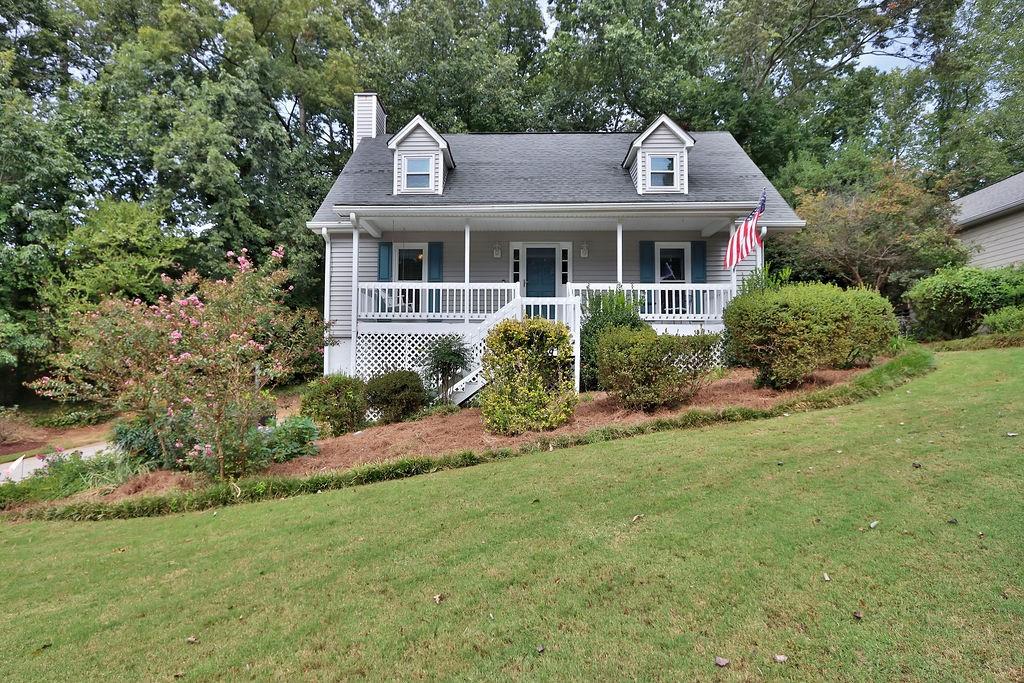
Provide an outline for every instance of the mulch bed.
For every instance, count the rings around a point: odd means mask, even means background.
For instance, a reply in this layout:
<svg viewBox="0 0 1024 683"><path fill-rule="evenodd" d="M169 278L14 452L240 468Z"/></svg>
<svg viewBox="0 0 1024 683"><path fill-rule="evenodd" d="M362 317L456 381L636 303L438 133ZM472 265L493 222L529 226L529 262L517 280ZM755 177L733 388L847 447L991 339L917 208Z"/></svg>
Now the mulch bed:
<svg viewBox="0 0 1024 683"><path fill-rule="evenodd" d="M301 458L271 466L266 472L271 475L300 476L411 456L436 456L468 450L479 451L517 446L536 441L541 437L580 433L608 425L634 424L676 414L697 408L714 409L734 407L768 408L801 394L844 382L863 370L825 370L815 373L809 382L795 390L781 392L753 386L754 372L748 369L735 369L700 393L691 404L677 409L646 413L625 411L604 393L590 394L583 397L571 422L549 432L529 432L512 437L489 434L483 427L479 409L464 409L455 414L368 428L360 432L320 441L320 453L316 456Z"/></svg>
<svg viewBox="0 0 1024 683"><path fill-rule="evenodd" d="M45 445L47 441L26 439L18 439L20 440L2 444L0 444L0 456L3 456L15 453L29 452L39 448Z"/></svg>

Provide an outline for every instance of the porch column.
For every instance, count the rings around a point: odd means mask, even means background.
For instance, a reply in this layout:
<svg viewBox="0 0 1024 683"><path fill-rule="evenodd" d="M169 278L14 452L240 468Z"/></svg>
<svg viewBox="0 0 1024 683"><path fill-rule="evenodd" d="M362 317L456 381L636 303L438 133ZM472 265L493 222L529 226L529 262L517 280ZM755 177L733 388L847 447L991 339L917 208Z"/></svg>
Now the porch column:
<svg viewBox="0 0 1024 683"><path fill-rule="evenodd" d="M469 286L470 282L470 226L468 222L464 225L464 310L466 323L470 323L470 290Z"/></svg>
<svg viewBox="0 0 1024 683"><path fill-rule="evenodd" d="M327 331L328 340L326 340L324 352L324 375L328 375L329 365L329 353L328 349L329 343L333 338L333 321L331 320L330 305L331 281L331 257L332 247L330 234L325 226L321 231L325 243L324 292L324 304L323 319L328 326Z"/></svg>
<svg viewBox="0 0 1024 683"><path fill-rule="evenodd" d="M357 333L359 298L358 294L359 276L358 278L359 258L359 231L357 223L353 220L352 229L352 284L351 329L350 372L351 376L356 376L356 359Z"/></svg>
<svg viewBox="0 0 1024 683"><path fill-rule="evenodd" d="M617 249L617 283L621 285L623 282L623 238L622 223L618 222L616 227Z"/></svg>
<svg viewBox="0 0 1024 683"><path fill-rule="evenodd" d="M734 266L731 270L731 283L733 295L737 294L737 280L736 269ZM735 223L730 224L730 238L729 243L731 244L733 238L736 232L736 227Z"/></svg>
<svg viewBox="0 0 1024 683"><path fill-rule="evenodd" d="M762 244L756 248L756 265L759 270L764 268L764 252L763 243L768 229L764 227L760 227L759 230Z"/></svg>

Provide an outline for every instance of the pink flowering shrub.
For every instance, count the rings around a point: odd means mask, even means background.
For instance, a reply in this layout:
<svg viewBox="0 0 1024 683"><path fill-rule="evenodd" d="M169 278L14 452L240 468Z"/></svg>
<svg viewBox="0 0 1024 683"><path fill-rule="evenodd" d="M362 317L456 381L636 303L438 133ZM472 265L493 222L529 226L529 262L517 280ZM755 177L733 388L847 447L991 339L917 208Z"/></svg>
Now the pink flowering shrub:
<svg viewBox="0 0 1024 683"><path fill-rule="evenodd" d="M324 328L316 312L291 310L286 304L288 272L279 266L283 251L279 246L268 264L257 269L244 250L238 255L228 252L235 271L228 280L205 281L192 272L177 280L164 278L171 293L150 306L140 300L106 300L95 310L78 317L69 351L57 357L55 371L30 385L40 394L60 400L93 401L123 412L133 412L146 421L159 440L164 462L214 472L222 478L240 476L249 472L255 427L276 412L269 388L291 376L296 365L323 347ZM167 424L187 421L193 437L187 447Z"/></svg>

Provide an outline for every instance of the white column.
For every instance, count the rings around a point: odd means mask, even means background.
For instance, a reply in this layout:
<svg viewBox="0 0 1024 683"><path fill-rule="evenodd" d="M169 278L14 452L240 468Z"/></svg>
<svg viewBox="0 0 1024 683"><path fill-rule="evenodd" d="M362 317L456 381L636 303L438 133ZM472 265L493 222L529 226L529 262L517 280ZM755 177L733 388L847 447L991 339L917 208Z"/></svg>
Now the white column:
<svg viewBox="0 0 1024 683"><path fill-rule="evenodd" d="M351 294L352 298L351 315L351 334L350 375L356 376L356 356L358 313L359 300L358 297L358 288L359 280L358 276L359 260L359 230L357 224L353 222L352 233L352 275Z"/></svg>
<svg viewBox="0 0 1024 683"><path fill-rule="evenodd" d="M756 249L756 264L758 269L764 269L764 255L763 242L766 236L767 229L763 227L759 228L761 235L762 246L758 246Z"/></svg>
<svg viewBox="0 0 1024 683"><path fill-rule="evenodd" d="M617 257L617 283L621 285L623 282L623 238L622 223L618 222L616 229Z"/></svg>
<svg viewBox="0 0 1024 683"><path fill-rule="evenodd" d="M464 310L466 323L470 322L470 290L469 286L470 282L470 226L467 222L464 227Z"/></svg>
<svg viewBox="0 0 1024 683"><path fill-rule="evenodd" d="M325 242L325 267L324 302L323 319L327 326L327 338L324 345L324 375L328 375L329 363L329 344L333 331L333 323L330 316L331 269L331 251L332 251L330 235L326 227L322 229L322 236Z"/></svg>
<svg viewBox="0 0 1024 683"><path fill-rule="evenodd" d="M731 270L731 283L732 287L733 295L735 295L737 291L737 278L736 269L734 266ZM732 239L736 232L736 227L735 223L730 225L730 244Z"/></svg>

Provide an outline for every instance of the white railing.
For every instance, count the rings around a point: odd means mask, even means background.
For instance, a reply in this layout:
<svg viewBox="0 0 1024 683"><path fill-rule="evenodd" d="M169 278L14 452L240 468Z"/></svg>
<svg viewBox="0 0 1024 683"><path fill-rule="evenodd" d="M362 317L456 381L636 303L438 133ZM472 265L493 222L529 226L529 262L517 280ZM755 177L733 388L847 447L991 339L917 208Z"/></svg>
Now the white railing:
<svg viewBox="0 0 1024 683"><path fill-rule="evenodd" d="M594 292L621 290L629 300L636 303L642 318L650 322L696 322L721 321L726 304L736 295L731 284L659 283L627 283L623 284L609 283L569 283L568 288L569 296L579 296L584 305Z"/></svg>
<svg viewBox="0 0 1024 683"><path fill-rule="evenodd" d="M484 320L515 299L519 292L519 283L449 283L374 282L359 284L357 294L359 320L453 320L476 321Z"/></svg>

